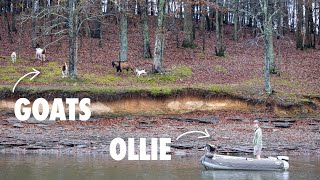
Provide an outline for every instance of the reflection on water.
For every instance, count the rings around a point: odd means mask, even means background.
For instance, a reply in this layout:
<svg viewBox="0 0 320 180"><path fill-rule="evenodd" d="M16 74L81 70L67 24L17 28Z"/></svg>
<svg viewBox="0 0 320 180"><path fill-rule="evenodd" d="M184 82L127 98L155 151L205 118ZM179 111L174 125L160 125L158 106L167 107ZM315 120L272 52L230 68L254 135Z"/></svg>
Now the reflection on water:
<svg viewBox="0 0 320 180"><path fill-rule="evenodd" d="M217 180L219 179L224 180L228 179L247 180L265 180L269 179L282 180L289 180L289 172L287 171L229 171L225 171L219 170L221 171L214 170L216 171L209 170L211 171L202 171L202 179L212 179Z"/></svg>
<svg viewBox="0 0 320 180"><path fill-rule="evenodd" d="M70 156L52 155L16 155L0 154L0 180L7 180L21 179L26 180L40 180L44 179L49 180L53 179L58 180L77 180L81 179L90 180L110 179L115 180L121 179L140 180L154 180L181 179L185 180L202 179L217 179L258 180L277 179L275 180L301 179L305 180L310 179L320 179L320 158L316 156L290 157L290 168L288 172L278 171L233 171L211 170L206 170L198 163L200 157L196 156L190 157L173 157L171 161L121 161L119 162L111 160L108 156L100 155L93 156L83 155Z"/></svg>

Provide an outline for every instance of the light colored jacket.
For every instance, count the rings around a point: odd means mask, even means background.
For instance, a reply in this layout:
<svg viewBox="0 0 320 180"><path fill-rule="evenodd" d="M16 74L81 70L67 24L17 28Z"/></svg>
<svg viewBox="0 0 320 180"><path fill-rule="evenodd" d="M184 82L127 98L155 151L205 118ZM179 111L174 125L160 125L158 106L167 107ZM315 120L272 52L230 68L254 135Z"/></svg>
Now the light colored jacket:
<svg viewBox="0 0 320 180"><path fill-rule="evenodd" d="M253 142L254 146L260 146L261 148L262 144L262 131L260 127L259 127L255 130Z"/></svg>

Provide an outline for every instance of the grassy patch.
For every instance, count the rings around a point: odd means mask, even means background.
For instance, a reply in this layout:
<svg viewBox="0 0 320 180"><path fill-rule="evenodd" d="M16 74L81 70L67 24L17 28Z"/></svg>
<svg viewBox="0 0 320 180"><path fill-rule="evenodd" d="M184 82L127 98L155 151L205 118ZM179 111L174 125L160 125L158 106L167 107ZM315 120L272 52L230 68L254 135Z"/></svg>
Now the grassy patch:
<svg viewBox="0 0 320 180"><path fill-rule="evenodd" d="M40 74L33 80L36 82L41 82L45 83L54 82L60 81L58 80L61 79L61 71L60 67L57 62L49 62L46 66L34 68L40 71ZM28 68L30 69L27 71L31 72L32 70L32 68Z"/></svg>
<svg viewBox="0 0 320 180"><path fill-rule="evenodd" d="M30 61L22 58L17 58L16 61L16 63L30 63Z"/></svg>
<svg viewBox="0 0 320 180"><path fill-rule="evenodd" d="M120 78L122 77L120 77L110 74L107 75L99 76L100 77L96 76L91 80L94 82L102 84L108 84L110 85L115 84L123 79Z"/></svg>
<svg viewBox="0 0 320 180"><path fill-rule="evenodd" d="M160 75L158 79L161 81L166 82L173 82L177 80L177 76L171 75L161 75L161 77Z"/></svg>
<svg viewBox="0 0 320 180"><path fill-rule="evenodd" d="M136 79L136 81L137 81L144 84L152 85L156 85L160 82L157 81L156 75L151 75L149 76L142 76L138 78L134 77L135 78L130 78L130 80L132 80Z"/></svg>
<svg viewBox="0 0 320 180"><path fill-rule="evenodd" d="M292 82L287 80L278 78L273 78L275 79L272 79L274 83L282 85L289 86L289 87L293 85L294 84L296 84Z"/></svg>
<svg viewBox="0 0 320 180"><path fill-rule="evenodd" d="M313 102L309 99L303 98L301 98L296 100L299 102L304 103L311 103Z"/></svg>
<svg viewBox="0 0 320 180"><path fill-rule="evenodd" d="M234 89L231 87L226 85L222 85L216 84L217 85L212 85L206 88L204 89L206 89L213 93L218 94L230 94L234 93Z"/></svg>
<svg viewBox="0 0 320 180"><path fill-rule="evenodd" d="M3 66L5 67L0 67L0 73L2 74L16 72L18 69L18 67L14 66Z"/></svg>
<svg viewBox="0 0 320 180"><path fill-rule="evenodd" d="M81 76L80 78L80 75L77 79L65 78L58 78L56 81L56 82L60 82L65 84L67 85L71 85L75 86L80 85L86 85L91 83L90 79L87 77Z"/></svg>
<svg viewBox="0 0 320 180"><path fill-rule="evenodd" d="M178 78L185 78L191 76L192 74L193 73L191 68L187 66L183 65L184 66L181 66L173 70L172 71L172 75L176 76Z"/></svg>
<svg viewBox="0 0 320 180"><path fill-rule="evenodd" d="M0 72L1 76L0 77L0 81L4 81L11 82L17 81L22 75L21 76L22 72L21 74L22 71L28 69L24 67L10 66L3 66L5 67L0 67Z"/></svg>
<svg viewBox="0 0 320 180"><path fill-rule="evenodd" d="M166 83L174 82L180 79L188 77L192 75L192 70L190 67L186 66L179 66L171 71L169 74L160 75L154 74L146 76L141 76L138 78L130 78L130 80L135 80L138 82L149 85L156 85Z"/></svg>
<svg viewBox="0 0 320 180"><path fill-rule="evenodd" d="M126 82L130 84L135 82L146 85L153 86L158 86L162 84L166 84L174 82L180 79L188 77L192 75L192 69L187 66L179 66L171 71L170 73L163 75L153 75L142 76L139 78L131 74L133 73L124 71L122 75L126 75L125 79L115 75L111 74L87 74L80 72L77 79L73 80L69 78L62 78L61 71L61 67L59 62L52 61L34 68L41 72L32 82L44 83L48 85L52 83L59 83L62 85L69 85L71 86L93 84L92 85L98 84L109 85L118 85L116 84L126 85ZM0 67L0 81L7 82L13 82L17 80L25 74L33 71L32 67L30 63L24 65L18 64L9 64L8 66ZM33 76L31 74L29 78L24 78L22 81L26 83L31 83L29 79ZM104 66L99 64L91 66L94 68L104 68ZM22 59L17 59L22 62L27 61L28 60Z"/></svg>
<svg viewBox="0 0 320 180"><path fill-rule="evenodd" d="M186 66L181 66L174 69L168 74L161 75L157 75L141 76L139 78L135 78L138 82L150 85L154 85L166 83L174 82L178 80L179 79L190 77L192 74L192 70L190 67Z"/></svg>
<svg viewBox="0 0 320 180"><path fill-rule="evenodd" d="M220 65L217 65L213 67L213 71L214 70L218 72L222 72L225 73L228 71L227 69Z"/></svg>
<svg viewBox="0 0 320 180"><path fill-rule="evenodd" d="M117 83L121 81L122 79L122 78L111 74L105 75L101 75L101 76L93 74L84 74L81 79L84 81L81 83L88 84L95 83L107 85L112 85Z"/></svg>
<svg viewBox="0 0 320 180"><path fill-rule="evenodd" d="M148 90L152 96L166 95L170 95L172 91L173 90L169 88L165 88L157 87L156 88L152 88L148 89Z"/></svg>
<svg viewBox="0 0 320 180"><path fill-rule="evenodd" d="M137 81L144 84L151 85L156 85L164 83L173 82L177 80L177 77L173 75L151 75L147 76L142 76L138 78L135 78L136 80Z"/></svg>
<svg viewBox="0 0 320 180"><path fill-rule="evenodd" d="M313 98L320 99L320 94L306 94L305 97Z"/></svg>

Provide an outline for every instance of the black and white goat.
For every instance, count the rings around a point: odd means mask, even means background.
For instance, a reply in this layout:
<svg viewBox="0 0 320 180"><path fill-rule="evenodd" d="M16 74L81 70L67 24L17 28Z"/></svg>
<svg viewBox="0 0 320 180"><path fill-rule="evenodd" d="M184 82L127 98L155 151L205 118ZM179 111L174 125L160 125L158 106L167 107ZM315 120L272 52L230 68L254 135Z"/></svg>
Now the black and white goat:
<svg viewBox="0 0 320 180"><path fill-rule="evenodd" d="M68 76L68 67L66 63L65 62L61 69L62 73L62 78L64 78Z"/></svg>

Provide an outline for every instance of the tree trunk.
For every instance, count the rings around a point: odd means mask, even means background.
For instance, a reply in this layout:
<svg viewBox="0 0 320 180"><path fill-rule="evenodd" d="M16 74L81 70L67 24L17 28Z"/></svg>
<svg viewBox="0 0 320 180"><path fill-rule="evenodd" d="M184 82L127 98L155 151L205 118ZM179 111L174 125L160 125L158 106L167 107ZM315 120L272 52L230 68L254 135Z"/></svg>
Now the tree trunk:
<svg viewBox="0 0 320 180"><path fill-rule="evenodd" d="M201 19L201 23L202 39L202 51L204 54L205 50L205 34L206 34L205 30L205 26L206 26L205 22L206 18L205 15L204 11L205 13L205 7L207 7L201 4L203 12L201 10L201 17L200 15Z"/></svg>
<svg viewBox="0 0 320 180"><path fill-rule="evenodd" d="M102 25L103 25L102 22L102 14L103 16L102 7L102 1L98 1L99 4L98 4L100 15L98 18L99 24L99 47L102 48L102 28L103 30Z"/></svg>
<svg viewBox="0 0 320 180"><path fill-rule="evenodd" d="M283 28L283 34L284 36L287 32L289 28L289 16L288 5L288 1L286 0L283 2L283 11L284 11L283 15L284 13L283 18L283 25L284 23L282 30Z"/></svg>
<svg viewBox="0 0 320 180"><path fill-rule="evenodd" d="M303 36L302 31L304 19L303 16L303 0L297 0L297 23L296 40L296 48L298 48L302 50L303 50L304 46Z"/></svg>
<svg viewBox="0 0 320 180"><path fill-rule="evenodd" d="M48 9L49 13L48 18L50 22L50 27L54 26L53 25L53 18L52 11L52 7L54 4L55 3L50 0ZM52 43L53 39L53 28L50 28L50 43Z"/></svg>
<svg viewBox="0 0 320 180"><path fill-rule="evenodd" d="M154 55L154 72L162 72L163 53L164 49L164 28L163 30L164 24L164 10L165 0L159 0L159 5L157 21L156 38L155 42Z"/></svg>
<svg viewBox="0 0 320 180"><path fill-rule="evenodd" d="M295 32L295 23L294 19L296 18L295 11L297 8L297 0L293 0L292 17L291 18L292 20L290 26L290 30L291 32Z"/></svg>
<svg viewBox="0 0 320 180"><path fill-rule="evenodd" d="M224 16L224 22L227 26L229 23L229 14L227 11ZM229 0L225 0L224 3L224 7L226 4L229 10Z"/></svg>
<svg viewBox="0 0 320 180"><path fill-rule="evenodd" d="M90 27L89 20L86 20L85 23L85 29L86 35L87 37L91 36L91 32L92 34ZM89 19L88 14L89 13L85 13L85 18L88 19Z"/></svg>
<svg viewBox="0 0 320 180"><path fill-rule="evenodd" d="M12 22L12 31L16 33L17 32L16 23L16 12L17 14L16 8L17 4L16 6L17 3L16 0L13 0L12 3L12 20L11 18Z"/></svg>
<svg viewBox="0 0 320 180"><path fill-rule="evenodd" d="M320 39L320 8L319 8L318 8L318 37L317 35L318 39ZM319 5L317 6L320 7L320 1L320 0L318 0L318 3L317 4ZM320 44L320 41L317 43ZM316 29L316 28L315 27L315 29Z"/></svg>
<svg viewBox="0 0 320 180"><path fill-rule="evenodd" d="M262 30L264 41L264 88L267 94L270 95L272 94L272 90L270 80L270 71L274 71L275 67L274 60L273 38L273 18L268 10L269 0L262 0L264 1L260 1L260 6L263 17L263 30Z"/></svg>
<svg viewBox="0 0 320 180"><path fill-rule="evenodd" d="M78 57L78 52L79 46L78 39L79 41L78 35L80 30L79 23L79 15L77 11L74 15L75 23L74 28L75 26L75 53L74 57L75 55L74 62L74 74L72 78L74 79L77 78L77 73ZM76 8L77 6L77 2L78 4L77 0L76 0L75 5Z"/></svg>
<svg viewBox="0 0 320 180"><path fill-rule="evenodd" d="M37 43L36 42L36 16L35 18L36 10L36 0L32 0L32 12L31 17L32 15L31 20L32 31L31 33L32 43L32 47L35 48Z"/></svg>
<svg viewBox="0 0 320 180"><path fill-rule="evenodd" d="M184 5L184 39L182 45L182 47L188 48L192 48L194 47L193 38L193 31L192 12L192 7L190 3L191 2L185 2Z"/></svg>
<svg viewBox="0 0 320 180"><path fill-rule="evenodd" d="M216 17L216 43L215 52L217 56L224 56L225 50L225 48L223 46L223 15L219 10L219 6L218 8L217 6L215 15ZM217 5L219 1L220 0L216 0Z"/></svg>
<svg viewBox="0 0 320 180"><path fill-rule="evenodd" d="M194 41L196 37L195 38L196 33L196 29L194 23L194 18L196 14L195 13L195 5L190 6L192 7L191 19L192 29L192 40Z"/></svg>
<svg viewBox="0 0 320 180"><path fill-rule="evenodd" d="M126 61L127 59L128 44L127 33L127 16L126 12L127 6L128 1L126 0L121 0L120 3L121 1L120 7L121 5L120 20L120 46L119 61Z"/></svg>
<svg viewBox="0 0 320 180"><path fill-rule="evenodd" d="M280 36L283 36L283 28L284 30L283 22L284 18L283 20L284 7L284 3L283 1L279 1L280 10L278 14L278 27L277 25L278 32Z"/></svg>
<svg viewBox="0 0 320 180"><path fill-rule="evenodd" d="M306 3L305 7L306 7L305 15L306 17L306 32L305 34L306 38L305 42L304 47L309 48L313 48L315 47L313 43L314 26L313 18L312 7L312 0L307 0Z"/></svg>
<svg viewBox="0 0 320 180"><path fill-rule="evenodd" d="M75 61L75 57L74 38L75 38L74 31L74 9L73 11L74 5L74 0L68 0L69 4L68 5L69 16L68 18L69 34L69 74L72 80L77 78L77 73Z"/></svg>
<svg viewBox="0 0 320 180"><path fill-rule="evenodd" d="M19 59L21 56L21 50L22 38L23 26L22 21L23 21L21 17L19 18L21 18L21 22L19 24L18 39L18 50L17 51Z"/></svg>
<svg viewBox="0 0 320 180"><path fill-rule="evenodd" d="M7 30L8 36L10 43L13 43L13 39L11 34L11 30L9 21L8 16L7 14L9 13L5 11L4 14L5 21L7 24Z"/></svg>
<svg viewBox="0 0 320 180"><path fill-rule="evenodd" d="M142 0L142 19L143 41L143 57L146 58L152 58L150 45L149 36L148 26L147 5L147 0Z"/></svg>
<svg viewBox="0 0 320 180"><path fill-rule="evenodd" d="M268 95L272 94L272 90L270 80L270 74L271 68L270 70L271 65L270 62L274 61L273 42L273 38L272 33L273 35L272 29L272 24L268 23L270 24L268 25L265 24L264 37L264 77L265 91L266 91ZM269 27L270 25L271 27Z"/></svg>
<svg viewBox="0 0 320 180"><path fill-rule="evenodd" d="M150 10L150 15L153 16L154 16L154 4L153 0L150 1L150 7L151 5Z"/></svg>
<svg viewBox="0 0 320 180"><path fill-rule="evenodd" d="M239 1L241 0L236 0L236 2L235 6L236 6L234 14L234 30L233 39L234 41L238 41L238 28L239 14L239 10L238 5L239 7Z"/></svg>

